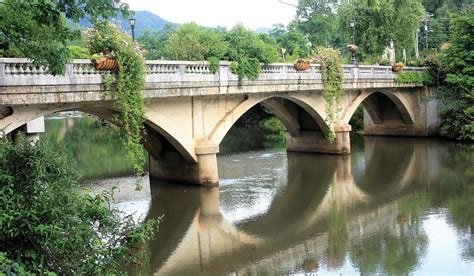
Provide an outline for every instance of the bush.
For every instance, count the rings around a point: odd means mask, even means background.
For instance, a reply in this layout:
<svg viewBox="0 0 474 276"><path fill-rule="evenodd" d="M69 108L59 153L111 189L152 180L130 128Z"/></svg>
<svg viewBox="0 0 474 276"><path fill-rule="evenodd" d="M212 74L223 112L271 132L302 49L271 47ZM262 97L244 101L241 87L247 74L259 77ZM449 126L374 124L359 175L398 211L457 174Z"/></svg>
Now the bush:
<svg viewBox="0 0 474 276"><path fill-rule="evenodd" d="M90 57L90 55L88 49L77 45L71 45L67 46L68 49L72 58L75 59L89 59Z"/></svg>
<svg viewBox="0 0 474 276"><path fill-rule="evenodd" d="M397 74L395 82L399 84L407 84L424 85L428 83L429 81L429 77L428 77L426 72L421 73L413 72L402 72Z"/></svg>
<svg viewBox="0 0 474 276"><path fill-rule="evenodd" d="M154 220L141 224L136 223L131 217L122 218L118 210L111 208L113 192L109 191L94 196L79 189L75 163L60 154L61 150L54 148L46 141L41 140L34 146L21 136L17 145L6 139L0 140L0 214L0 266L3 273L7 273L12 269L21 269L40 274L51 271L63 274L109 274L118 272L120 266L133 263L144 257L146 251L143 248L155 231L158 223ZM22 265L9 261L15 260Z"/></svg>

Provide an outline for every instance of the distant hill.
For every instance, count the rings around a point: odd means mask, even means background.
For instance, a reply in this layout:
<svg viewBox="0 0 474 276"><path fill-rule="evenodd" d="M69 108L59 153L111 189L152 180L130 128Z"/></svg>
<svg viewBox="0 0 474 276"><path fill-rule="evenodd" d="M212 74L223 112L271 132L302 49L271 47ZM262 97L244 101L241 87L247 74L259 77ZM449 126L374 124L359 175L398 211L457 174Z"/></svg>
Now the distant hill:
<svg viewBox="0 0 474 276"><path fill-rule="evenodd" d="M262 27L264 28L259 28L255 30L256 33L260 33L269 34L272 29L273 28L268 28Z"/></svg>
<svg viewBox="0 0 474 276"><path fill-rule="evenodd" d="M157 15L152 13L148 11L135 11L136 24L135 31L135 35L138 36L142 34L145 30L156 31L160 30L164 25L169 24L177 25L166 20ZM128 18L123 18L122 16L118 16L111 20L121 27L125 32L131 33L131 29ZM83 27L92 27L89 21L85 19L82 19L79 24Z"/></svg>
<svg viewBox="0 0 474 276"><path fill-rule="evenodd" d="M136 24L135 31L135 36L140 36L145 30L156 31L160 30L167 24L171 24L177 26L177 23L172 23L151 12L147 11L135 11ZM131 33L131 29L128 18L123 18L122 16L118 16L111 20L121 27L125 31L128 33ZM78 24L70 22L71 25L77 28L91 27L91 23L87 19L83 19ZM263 33L268 34L273 28L259 28L254 31L257 33Z"/></svg>

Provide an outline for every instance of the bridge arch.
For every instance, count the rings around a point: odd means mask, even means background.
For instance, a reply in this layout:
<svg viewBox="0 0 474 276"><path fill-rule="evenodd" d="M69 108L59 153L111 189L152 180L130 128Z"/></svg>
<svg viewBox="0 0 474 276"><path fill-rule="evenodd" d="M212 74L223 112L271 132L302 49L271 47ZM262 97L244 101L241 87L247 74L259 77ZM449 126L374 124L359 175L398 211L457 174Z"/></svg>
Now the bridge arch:
<svg viewBox="0 0 474 276"><path fill-rule="evenodd" d="M37 106L21 106L11 107L7 110L8 114L4 117L0 117L0 122L7 127L0 130L0 137L4 136L10 133L31 121L37 118L58 112L70 110L75 110L90 114L110 122L116 125L120 124L113 119L117 111L107 108L102 105L85 105L63 104L55 104L57 105ZM143 140L143 144L146 150L152 155L156 155L160 154L160 150L164 144L171 146L187 160L191 162L197 162L193 148L187 147L168 130L162 127L157 125L147 117L145 120L145 127L147 132Z"/></svg>
<svg viewBox="0 0 474 276"><path fill-rule="evenodd" d="M374 91L365 90L357 96L345 110L342 116L341 120L343 124L347 124L359 106L363 104L365 109L375 124L383 124L384 122L383 117L384 107L379 104L373 103L369 100L378 98L385 102L386 105L393 105L400 116L402 123L409 125L413 125L415 120L414 116L414 112L409 102L402 93L387 91L382 91L372 90Z"/></svg>
<svg viewBox="0 0 474 276"><path fill-rule="evenodd" d="M261 104L272 112L275 116L281 120L290 135L294 137L299 136L301 131L308 127L322 132L326 135L329 131L329 127L321 114L322 112L317 110L308 102L304 99L283 95L276 95L274 96L267 96L249 97L238 105L224 116L214 128L208 137L208 140L214 141L216 144L220 144L223 139L235 123L240 118L249 110L258 104Z"/></svg>

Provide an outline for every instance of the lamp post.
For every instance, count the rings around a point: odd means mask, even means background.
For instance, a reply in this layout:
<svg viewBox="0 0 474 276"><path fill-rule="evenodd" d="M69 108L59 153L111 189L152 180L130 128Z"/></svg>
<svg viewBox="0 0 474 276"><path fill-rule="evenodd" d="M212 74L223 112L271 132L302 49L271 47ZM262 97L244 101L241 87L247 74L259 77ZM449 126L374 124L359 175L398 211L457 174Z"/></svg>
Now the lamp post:
<svg viewBox="0 0 474 276"><path fill-rule="evenodd" d="M132 37L133 41L135 41L135 34L134 32L136 23L136 19L133 17L129 19L129 22L131 27Z"/></svg>
<svg viewBox="0 0 474 276"><path fill-rule="evenodd" d="M354 45L354 50L351 50L352 55L351 64L357 64L356 55L357 48L356 50L355 45L356 47L355 40L355 21L353 20L351 20L349 24L349 25L352 30L352 45Z"/></svg>

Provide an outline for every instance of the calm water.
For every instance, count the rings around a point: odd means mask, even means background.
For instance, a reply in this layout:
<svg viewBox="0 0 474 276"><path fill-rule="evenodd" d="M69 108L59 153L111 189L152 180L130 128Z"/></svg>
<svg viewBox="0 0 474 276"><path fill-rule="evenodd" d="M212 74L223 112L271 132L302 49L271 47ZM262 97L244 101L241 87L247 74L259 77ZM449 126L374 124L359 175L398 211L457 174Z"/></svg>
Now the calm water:
<svg viewBox="0 0 474 276"><path fill-rule="evenodd" d="M150 259L141 272L160 275L178 274L185 275L203 274L207 275L302 274L313 272L319 274L350 274L371 273L443 275L474 275L474 151L472 146L460 145L449 142L427 139L360 137L352 140L353 153L349 156L340 156L288 153L283 150L272 150L222 155L218 158L221 187L212 189L171 184L152 179L143 191L135 193L132 178L111 178L97 182L93 188L100 189L118 185L121 190L116 199L117 206L125 212L148 218L162 218L158 235L150 244ZM109 151L106 156L114 161L114 155L123 153Z"/></svg>

